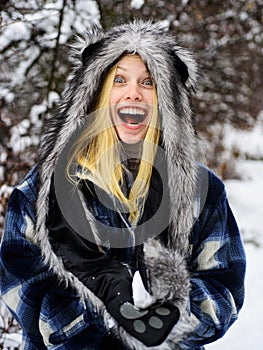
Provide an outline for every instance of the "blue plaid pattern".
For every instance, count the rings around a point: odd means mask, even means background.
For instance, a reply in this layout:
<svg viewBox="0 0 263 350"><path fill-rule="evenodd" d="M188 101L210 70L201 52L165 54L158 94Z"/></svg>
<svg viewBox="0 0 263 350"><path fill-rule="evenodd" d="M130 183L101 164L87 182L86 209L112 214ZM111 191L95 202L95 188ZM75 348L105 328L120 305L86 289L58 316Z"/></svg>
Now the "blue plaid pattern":
<svg viewBox="0 0 263 350"><path fill-rule="evenodd" d="M1 242L0 269L0 279L1 295L12 313L23 328L23 349L30 350L37 349L68 350L102 350L101 343L107 332L100 316L92 308L87 300L83 300L69 287L65 287L42 262L40 250L34 243L34 230L37 172L35 167L20 185L15 188L10 199L5 224L5 231ZM199 320L195 332L180 344L181 349L192 349L201 350L205 344L212 342L221 337L237 318L238 313L243 304L244 294L245 254L237 226L227 200L223 183L209 170L209 189L205 205L200 216L194 226L191 238L192 252L188 262L191 278L192 289L189 298L189 310L193 318Z"/></svg>

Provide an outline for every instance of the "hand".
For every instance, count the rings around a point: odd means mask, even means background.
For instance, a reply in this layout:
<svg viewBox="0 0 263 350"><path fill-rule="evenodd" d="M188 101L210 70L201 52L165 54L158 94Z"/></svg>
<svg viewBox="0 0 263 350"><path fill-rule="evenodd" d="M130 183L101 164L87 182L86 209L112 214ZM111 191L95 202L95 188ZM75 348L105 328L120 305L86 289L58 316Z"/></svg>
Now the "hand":
<svg viewBox="0 0 263 350"><path fill-rule="evenodd" d="M107 305L107 308L109 312L127 332L147 346L158 346L163 342L170 333L175 324L178 322L180 315L179 310L176 306L166 303L161 304L157 303L145 309L140 309L136 307L130 302L119 303L118 298Z"/></svg>
<svg viewBox="0 0 263 350"><path fill-rule="evenodd" d="M90 266L90 271L93 270L93 273L85 281L86 285L103 301L109 314L113 317L124 330L147 346L156 346L161 344L167 337L178 320L180 315L179 310L177 307L167 303L154 303L155 299L148 294L154 304L144 309L140 309L134 305L132 289L132 277L125 265L113 260L107 258L107 264L104 259L103 264ZM143 283L139 277L140 283Z"/></svg>
<svg viewBox="0 0 263 350"><path fill-rule="evenodd" d="M133 305L133 301L132 282L133 278L127 267L121 263L107 256L100 256L96 259L91 259L84 264L80 265L73 264L69 261L64 261L67 268L75 274L98 298L102 300L108 312L118 323L124 330L147 346L155 346L159 345L165 340L180 317L179 308L168 303L156 303L144 309L140 309Z"/></svg>

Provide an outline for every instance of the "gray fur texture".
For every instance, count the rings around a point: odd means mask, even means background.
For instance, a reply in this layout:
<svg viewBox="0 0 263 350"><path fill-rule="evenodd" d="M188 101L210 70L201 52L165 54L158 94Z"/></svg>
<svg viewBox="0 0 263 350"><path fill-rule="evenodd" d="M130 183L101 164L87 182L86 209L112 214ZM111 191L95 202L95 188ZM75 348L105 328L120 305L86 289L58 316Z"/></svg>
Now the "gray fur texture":
<svg viewBox="0 0 263 350"><path fill-rule="evenodd" d="M178 306L181 311L181 317L178 324L160 349L176 349L178 343L194 326L185 310L190 287L189 276L185 262L186 257L189 253L189 235L193 222L193 200L195 192L197 145L192 120L191 102L189 96L191 89L195 89L198 69L195 61L191 53L178 45L174 37L157 24L139 21L134 22L114 28L105 33L96 28L89 33L84 40L79 40L72 53L72 59L75 67L63 94L58 114L53 118L44 136L40 154L39 168L40 172L40 181L37 204L36 240L41 248L44 260L63 281L75 287L77 293L83 297L87 297L97 310L104 316L106 325L110 317L101 301L74 276L65 269L62 262L51 249L46 228L46 219L48 212L48 199L52 174L56 166L59 157L67 142L89 112L99 88L100 81L104 73L123 53L128 52L138 53L146 64L157 85L158 107L162 122L163 144L167 156L168 170L168 185L170 190L171 214L171 228L169 234L169 247L164 249L158 242L154 241L145 244L145 260L151 279L151 288L154 295L161 300L168 300ZM146 348L139 342L130 336L118 325L113 321L113 330L130 348L139 349ZM177 57L187 66L189 77L184 83L174 65ZM88 218L92 221L92 213L87 213Z"/></svg>
<svg viewBox="0 0 263 350"><path fill-rule="evenodd" d="M189 274L186 266L185 259L176 251L165 248L159 241L152 239L151 241L144 244L144 259L146 264L150 286L151 294L160 302L168 301L173 304L184 306L187 304L190 288Z"/></svg>

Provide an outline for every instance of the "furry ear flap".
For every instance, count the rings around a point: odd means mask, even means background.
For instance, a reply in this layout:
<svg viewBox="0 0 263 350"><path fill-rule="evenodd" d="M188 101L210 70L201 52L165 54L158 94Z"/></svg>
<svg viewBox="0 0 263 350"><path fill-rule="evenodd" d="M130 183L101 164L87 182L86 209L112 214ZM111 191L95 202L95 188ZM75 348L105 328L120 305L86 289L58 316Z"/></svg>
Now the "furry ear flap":
<svg viewBox="0 0 263 350"><path fill-rule="evenodd" d="M194 91L196 91L199 68L195 59L192 53L186 49L183 48L178 46L176 46L172 48L172 52L171 54L173 58L174 61L173 65L177 70L177 71L180 75L183 83Z"/></svg>
<svg viewBox="0 0 263 350"><path fill-rule="evenodd" d="M90 57L96 57L96 56L101 50L103 44L103 40L99 40L99 41L92 43L85 48L82 53L82 64L85 65L88 61Z"/></svg>
<svg viewBox="0 0 263 350"><path fill-rule="evenodd" d="M189 77L188 67L187 66L176 54L172 53L173 60L173 64L176 70L179 74L181 78L183 84L184 83L185 83Z"/></svg>

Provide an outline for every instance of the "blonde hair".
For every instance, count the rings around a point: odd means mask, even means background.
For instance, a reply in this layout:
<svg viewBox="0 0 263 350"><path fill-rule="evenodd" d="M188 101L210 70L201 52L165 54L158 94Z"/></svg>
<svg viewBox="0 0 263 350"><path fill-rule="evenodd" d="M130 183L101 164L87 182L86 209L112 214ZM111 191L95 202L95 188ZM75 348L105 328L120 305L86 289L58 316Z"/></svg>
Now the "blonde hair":
<svg viewBox="0 0 263 350"><path fill-rule="evenodd" d="M110 193L117 198L129 213L129 221L132 226L136 225L140 216L140 213L144 206L148 193L154 160L159 140L160 131L157 107L157 98L155 86L153 90L153 96L154 106L152 110L152 114L143 144L141 159L137 175L127 198L122 190L123 178L123 166L121 163L120 154L119 139L111 119L109 107L110 94L117 67L117 63L109 72L104 82L93 117L92 121L84 131L75 146L67 167L68 175L72 180L73 178L69 170L71 165L77 161L77 164L81 166L81 172L80 176L86 176L103 189L106 193Z"/></svg>

